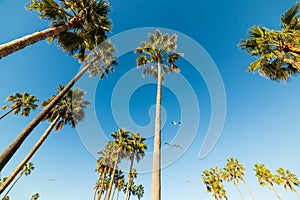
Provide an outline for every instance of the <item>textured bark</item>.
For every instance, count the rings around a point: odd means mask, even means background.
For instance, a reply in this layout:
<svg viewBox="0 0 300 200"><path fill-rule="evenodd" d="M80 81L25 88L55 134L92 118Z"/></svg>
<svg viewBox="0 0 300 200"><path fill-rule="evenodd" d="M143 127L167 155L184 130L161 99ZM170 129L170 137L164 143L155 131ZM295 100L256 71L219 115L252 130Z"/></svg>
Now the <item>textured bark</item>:
<svg viewBox="0 0 300 200"><path fill-rule="evenodd" d="M51 28L45 29L47 30L39 31L34 33L23 37L4 44L0 45L0 59L6 56L24 48L27 46L34 44L40 41L53 36L57 36L73 27L75 20L71 20L70 23Z"/></svg>
<svg viewBox="0 0 300 200"><path fill-rule="evenodd" d="M55 119L49 126L41 137L33 147L29 153L27 155L15 169L2 185L1 184L0 191L0 195L6 188L21 171L26 163L28 163L28 162L47 138L54 127L58 121L60 117L60 115L58 115Z"/></svg>
<svg viewBox="0 0 300 200"><path fill-rule="evenodd" d="M152 175L152 184L151 199L154 200L161 200L161 107L160 109L161 103L161 84L162 80L161 69L161 61L159 57L158 59L158 66L157 87L156 108L155 125L154 146L153 160Z"/></svg>
<svg viewBox="0 0 300 200"><path fill-rule="evenodd" d="M72 87L79 78L86 72L93 61L87 65L79 71L77 75L75 75L73 79L69 82L59 94L57 94L55 98L32 120L20 133L17 137L0 155L0 171L1 171L13 156L15 153L35 127L43 120L46 115L59 101Z"/></svg>
<svg viewBox="0 0 300 200"><path fill-rule="evenodd" d="M131 176L132 167L133 169L134 157L134 153L133 151L131 158L130 158L131 160L130 167L128 175L128 180L126 189L125 200L129 200L129 191L131 178L130 174Z"/></svg>
<svg viewBox="0 0 300 200"><path fill-rule="evenodd" d="M117 155L113 170L111 177L111 180L110 180L108 189L106 198L105 199L105 200L109 200L112 188L115 175L116 172L119 159L119 156L120 152L118 152Z"/></svg>

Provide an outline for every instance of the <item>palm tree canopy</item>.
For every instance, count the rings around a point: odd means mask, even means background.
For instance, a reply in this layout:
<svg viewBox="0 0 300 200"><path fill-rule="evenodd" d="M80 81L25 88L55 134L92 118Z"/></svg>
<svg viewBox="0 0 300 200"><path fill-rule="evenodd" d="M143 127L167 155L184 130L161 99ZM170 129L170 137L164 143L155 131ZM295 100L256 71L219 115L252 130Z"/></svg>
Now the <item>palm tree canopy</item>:
<svg viewBox="0 0 300 200"><path fill-rule="evenodd" d="M54 0L32 0L31 4L27 8L32 11L38 11L40 18L51 20L51 26L53 27L66 24L72 24L71 28L67 31L57 36L49 37L49 43L56 39L60 47L65 51L71 55L75 55L81 61L85 59L86 50L92 50L106 38L106 32L110 32L111 28L111 22L107 16L110 10L110 6L108 2L104 0L59 0L58 2Z"/></svg>
<svg viewBox="0 0 300 200"><path fill-rule="evenodd" d="M276 184L283 185L285 190L286 189L288 188L292 191L296 191L295 186L299 186L300 182L295 174L291 173L290 170L282 168L280 168L276 170L277 174L274 176L274 180Z"/></svg>
<svg viewBox="0 0 300 200"><path fill-rule="evenodd" d="M228 160L227 158L227 163L225 167L224 166L224 171L223 176L224 180L229 181L234 181L239 182L240 180L243 181L244 172L246 171L242 164L240 164L238 160L231 157Z"/></svg>
<svg viewBox="0 0 300 200"><path fill-rule="evenodd" d="M141 42L141 47L135 48L135 53L142 54L136 58L137 68L146 67L142 74L144 76L148 74L152 75L156 80L158 71L157 67L157 63L160 63L162 66L162 74L169 73L180 72L179 67L175 64L178 59L184 55L182 53L174 52L177 48L177 35L173 34L170 38L167 33L163 34L157 29L155 34L148 33L149 42L145 41Z"/></svg>
<svg viewBox="0 0 300 200"><path fill-rule="evenodd" d="M21 172L21 174L24 174L26 176L30 175L31 173L34 169L34 164L31 162L29 162L25 164Z"/></svg>
<svg viewBox="0 0 300 200"><path fill-rule="evenodd" d="M84 118L84 110L90 102L84 100L83 101L85 92L77 88L68 91L66 95L62 98L60 100L51 111L47 114L45 119L46 119L51 122L54 121L57 116L60 115L61 117L59 121L56 125L55 127L55 131L58 131L64 126L62 125L71 124L74 128L78 122L83 120ZM41 104L42 107L46 106L50 102L51 102L54 97L56 96L52 96L52 97L48 99ZM63 91L64 86L59 85L57 92L58 94L62 89Z"/></svg>
<svg viewBox="0 0 300 200"><path fill-rule="evenodd" d="M23 94L19 93L16 93L8 97L7 97L6 101L8 102L12 102L13 103L10 108L14 110L13 114L15 115L20 113L21 116L27 116L29 115L31 110L34 110L39 106L35 103L39 100L34 96L29 94L30 93L24 92ZM9 105L6 105L2 107L2 109L6 109L9 108Z"/></svg>
<svg viewBox="0 0 300 200"><path fill-rule="evenodd" d="M287 81L291 75L297 75L300 71L300 49L299 45L300 37L300 20L298 14L300 7L300 3L295 3L288 11L281 16L282 28L281 30L271 30L267 28L255 25L251 27L248 33L248 39L242 40L240 41L239 46L249 54L253 57L258 58L247 67L250 72L258 71L259 74L272 80L279 81Z"/></svg>
<svg viewBox="0 0 300 200"><path fill-rule="evenodd" d="M272 186L273 184L274 178L272 177L274 177L270 170L263 165L265 164L262 164L256 163L254 167L255 167L254 170L256 173L256 175L261 186L270 185Z"/></svg>
<svg viewBox="0 0 300 200"><path fill-rule="evenodd" d="M130 154L134 156L138 162L139 162L141 158L143 158L145 154L145 150L147 149L147 145L144 143L146 139L146 138L141 136L140 133L136 132L138 133L131 133L131 134L128 140L128 145L127 149L130 153Z"/></svg>

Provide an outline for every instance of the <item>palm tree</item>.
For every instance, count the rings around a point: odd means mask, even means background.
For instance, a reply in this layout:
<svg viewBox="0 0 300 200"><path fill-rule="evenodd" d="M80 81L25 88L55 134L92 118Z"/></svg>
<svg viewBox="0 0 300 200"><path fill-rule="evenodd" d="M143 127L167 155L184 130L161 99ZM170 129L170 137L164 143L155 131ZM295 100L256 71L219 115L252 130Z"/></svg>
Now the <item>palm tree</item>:
<svg viewBox="0 0 300 200"><path fill-rule="evenodd" d="M32 162L30 162L26 163L23 167L22 170L19 175L19 176L11 186L9 189L5 194L3 198L7 197L8 194L14 186L23 175L27 176L31 174L31 173L34 169L34 166ZM5 181L4 181L3 185L7 182ZM1 186L2 188L2 185Z"/></svg>
<svg viewBox="0 0 300 200"><path fill-rule="evenodd" d="M116 50L114 46L106 39L100 46L91 53L87 59L87 61L82 68L64 88L60 93L56 95L48 105L44 107L42 111L23 129L15 139L0 155L0 171L2 170L15 153L32 131L40 122L44 120L45 116L51 111L60 100L72 87L76 82L84 73L88 71L90 72L90 76L94 76L99 75L101 79L110 72L112 72L115 70L111 67L116 64L116 58L113 54Z"/></svg>
<svg viewBox="0 0 300 200"><path fill-rule="evenodd" d="M124 176L121 178L117 179L117 181L115 187L117 189L117 193L116 200L118 200L120 191L125 187L125 180Z"/></svg>
<svg viewBox="0 0 300 200"><path fill-rule="evenodd" d="M257 59L248 66L248 70L251 72L258 71L262 76L267 77L272 80L279 81L285 81L289 79L291 75L299 74L300 70L300 49L299 44L300 38L299 30L300 32L300 20L298 14L300 7L300 3L298 1L285 13L281 16L282 27L281 30L269 30L268 28L262 27L255 25L251 27L248 33L248 39L242 40L240 41L239 46L249 54Z"/></svg>
<svg viewBox="0 0 300 200"><path fill-rule="evenodd" d="M128 199L130 199L131 195L134 195L136 191L136 186L133 181L130 181L129 186L130 184L129 190L129 194L128 192L129 196ZM123 190L124 194L126 192L127 188L127 187L125 187ZM126 186L129 184L127 183L126 183Z"/></svg>
<svg viewBox="0 0 300 200"><path fill-rule="evenodd" d="M138 199L139 200L143 197L144 193L144 189L143 185L139 184L138 184L136 188L136 195Z"/></svg>
<svg viewBox="0 0 300 200"><path fill-rule="evenodd" d="M147 149L147 145L143 142L147 139L144 137L140 136L140 133L132 133L129 138L128 144L129 158L131 162L130 165L129 173L128 174L127 187L126 191L125 200L128 200L129 198L129 192L130 182L132 178L131 176L134 162L134 159L136 159L138 163L142 157L145 155L145 150Z"/></svg>
<svg viewBox="0 0 300 200"><path fill-rule="evenodd" d="M128 142L129 131L127 131L124 129L119 128L117 132L114 132L110 135L114 138L113 143L115 146L115 153L116 157L114 161L114 165L108 188L106 200L109 200L113 184L114 179L118 164L120 160L124 155L124 153L126 150Z"/></svg>
<svg viewBox="0 0 300 200"><path fill-rule="evenodd" d="M204 170L202 176L203 183L205 184L207 193L208 192L211 192L214 199L216 200L220 200L224 198L227 199L226 191L222 182L222 177L223 171L221 170L217 167L214 167L209 170Z"/></svg>
<svg viewBox="0 0 300 200"><path fill-rule="evenodd" d="M51 20L51 27L45 30L34 33L12 41L5 44L0 45L0 59L8 55L35 43L48 38L50 42L57 38L58 45L64 50L68 52L68 53L77 57L81 60L83 60L85 55L85 50L91 50L105 39L105 34L111 30L111 22L108 17L108 14L110 10L110 6L108 2L104 0L94 1L96 0L60 0L58 4L55 0L32 0L32 3L27 8L31 11L38 11L40 14L40 18Z"/></svg>
<svg viewBox="0 0 300 200"><path fill-rule="evenodd" d="M114 178L114 190L112 195L111 200L115 199L114 198L115 193L118 188L118 185L122 182L124 182L124 175L122 170L117 170L117 171Z"/></svg>
<svg viewBox="0 0 300 200"><path fill-rule="evenodd" d="M140 48L139 46L135 51L136 53L141 54L136 60L138 68L145 66L146 68L141 75L146 76L144 75L148 74L152 75L156 79L157 77L157 85L156 108L155 124L154 145L154 149L152 175L152 200L161 200L161 157L160 153L161 149L161 112L160 108L161 104L161 87L165 72L166 73L172 73L180 71L179 67L175 65L176 62L180 56L184 56L180 53L176 53L175 51L177 47L177 35L173 34L170 38L168 34L161 35L163 34L157 29L155 34L149 34L149 42L143 41Z"/></svg>
<svg viewBox="0 0 300 200"><path fill-rule="evenodd" d="M38 200L39 196L40 198L39 193L34 193L36 194L32 195L31 200Z"/></svg>
<svg viewBox="0 0 300 200"><path fill-rule="evenodd" d="M295 174L291 173L290 170L287 170L283 168L280 168L276 170L277 174L274 177L275 183L279 185L283 185L284 189L290 188L289 189L297 194L298 198L300 198L300 196L296 189L295 190L295 186L298 187L300 183L300 182Z"/></svg>
<svg viewBox="0 0 300 200"><path fill-rule="evenodd" d="M10 96L5 100L13 103L10 108L6 113L1 116L0 115L0 120L12 112L15 115L20 113L21 116L27 116L29 115L31 110L35 110L38 106L39 105L35 104L38 100L35 96L33 96L26 92L22 93L24 94L19 93L15 93L15 94ZM8 108L9 108L9 105L6 105L1 108L4 110Z"/></svg>
<svg viewBox="0 0 300 200"><path fill-rule="evenodd" d="M233 182L233 183L242 199L244 199L244 198L238 186L238 184L241 180L244 183L252 199L254 200L253 194L252 193L246 183L243 177L246 170L243 166L244 165L240 164L238 160L231 157L228 160L227 158L227 163L224 169L223 178L224 180L228 182L229 181Z"/></svg>
<svg viewBox="0 0 300 200"><path fill-rule="evenodd" d="M50 123L49 127L47 129L30 151L27 155L17 167L8 178L4 184L0 188L0 195L4 190L11 182L15 177L22 169L24 165L28 162L48 137L54 127L56 132L62 129L63 125L70 124L74 128L78 122L84 120L84 110L89 103L88 101L84 101L84 92L77 88L69 91L67 93L56 105L50 112L46 117L45 120L47 119ZM47 106L52 100L56 96L53 96L47 100L43 102L41 106ZM57 93L64 89L63 85L58 87Z"/></svg>
<svg viewBox="0 0 300 200"><path fill-rule="evenodd" d="M254 167L255 167L254 170L256 173L256 177L257 177L259 182L262 187L266 185L274 192L279 200L281 200L281 198L278 193L275 189L273 185L274 178L273 175L268 168L265 167L264 164L260 164L256 163Z"/></svg>

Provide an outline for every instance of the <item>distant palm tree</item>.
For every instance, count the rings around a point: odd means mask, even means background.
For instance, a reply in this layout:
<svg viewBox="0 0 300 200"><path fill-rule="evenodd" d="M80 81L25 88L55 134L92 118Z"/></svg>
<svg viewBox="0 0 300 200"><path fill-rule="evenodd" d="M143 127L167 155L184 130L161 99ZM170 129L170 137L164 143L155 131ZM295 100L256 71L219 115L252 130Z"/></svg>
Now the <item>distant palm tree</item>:
<svg viewBox="0 0 300 200"><path fill-rule="evenodd" d="M300 196L295 187L295 186L298 187L300 183L300 182L296 175L290 172L290 170L287 170L283 168L280 168L276 170L277 173L279 173L274 176L275 183L279 185L283 185L284 189L289 189L297 194L298 198L300 198Z"/></svg>
<svg viewBox="0 0 300 200"><path fill-rule="evenodd" d="M239 46L249 54L257 59L248 66L248 70L251 72L258 71L262 76L270 78L271 80L280 81L285 81L289 79L291 75L299 74L300 70L300 45L299 47L300 35L299 33L300 29L300 19L298 15L298 12L300 8L300 3L296 2L288 11L281 16L282 28L281 30L269 30L268 28L262 27L256 25L250 28L248 35L249 39L241 40Z"/></svg>
<svg viewBox="0 0 300 200"><path fill-rule="evenodd" d="M279 200L281 200L281 198L277 191L275 189L273 185L274 180L274 176L273 175L268 168L265 167L264 164L260 164L256 163L254 167L255 167L254 170L256 173L256 177L257 177L259 182L261 186L263 186L267 185L276 195Z"/></svg>
<svg viewBox="0 0 300 200"><path fill-rule="evenodd" d="M130 182L132 178L131 176L134 162L135 158L136 159L138 163L142 157L145 155L145 150L147 149L147 145L144 143L146 139L146 138L141 136L140 133L131 133L131 134L128 141L128 146L127 148L129 152L130 166L129 172L128 174L127 187L126 191L125 200L128 200L129 198L129 192Z"/></svg>
<svg viewBox="0 0 300 200"><path fill-rule="evenodd" d="M104 75L115 70L111 67L116 64L116 58L113 54L116 50L114 46L110 42L106 40L107 41L102 42L100 46L91 53L88 58L86 63L84 64L82 68L64 88L60 93L56 95L48 105L44 107L42 111L22 130L12 143L8 145L8 146L0 155L0 171L1 171L19 148L32 131L40 122L44 120L45 116L51 111L60 100L66 94L85 72L90 71L90 76L94 76L99 75L101 79L104 78Z"/></svg>
<svg viewBox="0 0 300 200"><path fill-rule="evenodd" d="M144 187L140 184L138 184L136 188L136 195L138 199L139 200L143 197L144 193Z"/></svg>
<svg viewBox="0 0 300 200"><path fill-rule="evenodd" d="M6 113L1 116L0 115L0 120L12 112L15 115L20 113L21 116L27 116L29 115L31 110L34 110L39 106L35 103L39 100L34 96L33 96L26 92L22 93L24 94L19 93L15 93L15 94L10 96L5 100L13 103L10 107L10 108ZM3 110L9 108L9 105L6 105L2 107Z"/></svg>
<svg viewBox="0 0 300 200"><path fill-rule="evenodd" d="M0 59L27 46L48 38L49 43L56 38L60 47L71 55L75 54L80 60L84 59L86 49L87 50L92 50L106 38L105 34L111 30L111 23L108 16L110 9L109 2L102 0L97 1L93 0L84 0L78 1L60 0L58 5L55 0L32 0L32 3L27 8L32 11L38 11L40 14L40 18L51 20L51 27L43 31L39 31L30 35L28 35L5 44L0 45Z"/></svg>
<svg viewBox="0 0 300 200"><path fill-rule="evenodd" d="M175 65L176 62L183 54L175 52L177 48L177 35L173 34L170 38L168 34L163 34L157 29L155 34L148 34L149 42L143 41L140 48L139 46L135 51L136 53L141 54L136 60L138 68L142 67L146 67L142 74L144 76L148 74L152 75L154 79L157 79L156 109L155 123L154 146L153 164L152 173L152 189L151 196L152 200L161 200L161 154L160 156L161 148L161 96L161 87L165 72L166 73L172 73L180 71L179 67Z"/></svg>
<svg viewBox="0 0 300 200"><path fill-rule="evenodd" d="M217 167L214 167L209 170L204 170L202 174L202 179L204 184L205 184L207 193L208 192L211 192L214 199L217 200L222 200L224 197L226 200L228 199L227 196L226 191L222 182L222 173L224 172Z"/></svg>
<svg viewBox="0 0 300 200"><path fill-rule="evenodd" d="M19 180L23 175L27 176L31 174L31 173L34 169L34 166L32 162L28 162L30 163L26 163L26 165L24 165L21 172L20 172L19 176L11 186L5 194L3 198L3 199L8 196L8 194L14 186ZM4 183L5 185L5 182Z"/></svg>
<svg viewBox="0 0 300 200"><path fill-rule="evenodd" d="M242 199L244 199L244 198L238 186L238 184L241 180L244 183L248 191L251 196L252 200L254 200L253 194L252 193L246 183L243 177L246 170L243 166L244 165L240 164L238 160L231 157L228 160L227 158L227 163L224 169L223 178L225 181L229 181L233 182L233 183L236 188Z"/></svg>
<svg viewBox="0 0 300 200"><path fill-rule="evenodd" d="M127 146L128 142L129 131L127 131L124 129L119 128L117 132L114 132L110 135L114 138L113 142L115 146L115 152L116 158L114 162L114 166L112 172L111 178L109 184L107 194L107 198L106 196L105 200L109 200L113 184L114 178L117 168L118 164L120 160L123 156L126 151Z"/></svg>
<svg viewBox="0 0 300 200"><path fill-rule="evenodd" d="M39 193L34 193L36 194L32 195L31 200L38 200L39 196L40 198Z"/></svg>
<svg viewBox="0 0 300 200"><path fill-rule="evenodd" d="M118 200L120 191L125 187L125 180L124 175L123 177L118 179L116 184L115 187L117 189L117 193L116 200Z"/></svg>
<svg viewBox="0 0 300 200"><path fill-rule="evenodd" d="M114 182L113 186L114 184L114 189L111 199L112 200L114 199L115 193L118 188L120 183L124 182L125 178L124 180L124 175L122 170L117 170L117 171L114 178Z"/></svg>
<svg viewBox="0 0 300 200"><path fill-rule="evenodd" d="M54 127L55 131L59 131L64 125L69 124L75 127L80 120L81 122L84 118L84 110L89 103L89 102L84 100L84 92L77 88L69 91L67 93L56 105L46 117L45 120L47 120L51 123L47 129L30 151L27 155L16 168L8 178L4 184L0 188L0 195L22 169L24 165L28 162L48 137ZM41 106L47 106L52 100L56 96L53 96L47 100L43 102ZM64 87L60 85L56 93L59 93Z"/></svg>

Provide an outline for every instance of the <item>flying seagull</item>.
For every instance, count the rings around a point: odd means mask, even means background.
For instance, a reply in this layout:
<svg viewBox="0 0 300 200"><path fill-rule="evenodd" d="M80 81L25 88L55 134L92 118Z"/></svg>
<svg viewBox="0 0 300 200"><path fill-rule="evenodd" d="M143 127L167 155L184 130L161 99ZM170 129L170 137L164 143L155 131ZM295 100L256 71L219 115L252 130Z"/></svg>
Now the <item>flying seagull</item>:
<svg viewBox="0 0 300 200"><path fill-rule="evenodd" d="M167 142L165 142L165 144L172 148L175 148L173 147L177 148L181 148L182 150L182 147L178 144L171 144Z"/></svg>
<svg viewBox="0 0 300 200"><path fill-rule="evenodd" d="M182 123L179 121L172 121L171 123L174 125L180 125Z"/></svg>

